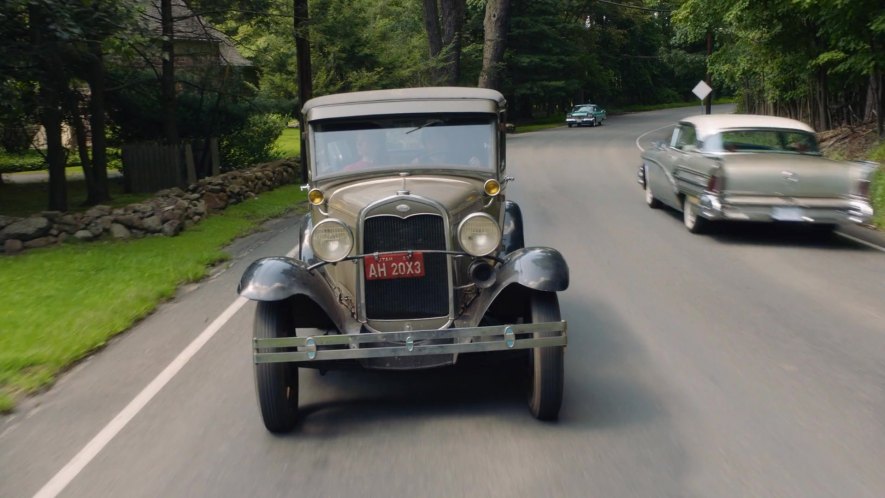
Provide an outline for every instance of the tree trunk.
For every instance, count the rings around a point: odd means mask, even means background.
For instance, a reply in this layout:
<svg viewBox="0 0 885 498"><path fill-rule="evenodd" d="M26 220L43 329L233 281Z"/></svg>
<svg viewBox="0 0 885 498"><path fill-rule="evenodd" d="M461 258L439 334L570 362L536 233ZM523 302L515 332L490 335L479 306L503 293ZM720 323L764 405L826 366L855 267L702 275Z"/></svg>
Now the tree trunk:
<svg viewBox="0 0 885 498"><path fill-rule="evenodd" d="M434 84L451 85L457 84L460 76L461 35L466 9L466 0L423 0L424 22L428 37L431 60L442 56L442 67L435 70L432 79Z"/></svg>
<svg viewBox="0 0 885 498"><path fill-rule="evenodd" d="M81 162L87 189L87 193L92 191L94 187L94 179L92 163L89 152L88 139L88 134L81 111L81 104L78 92L68 91L66 97L66 109L69 123L74 127L74 135L76 142L78 155ZM88 193L86 204L90 206Z"/></svg>
<svg viewBox="0 0 885 498"><path fill-rule="evenodd" d="M42 28L51 22L50 15L37 3L31 3L28 7L30 41L36 49L38 71L37 75L39 87L37 96L39 109L39 117L46 133L47 157L49 171L49 189L48 210L67 211L67 186L65 177L66 155L62 141L63 105L63 89L67 88L68 80L58 53L58 41L52 38L47 38L46 31Z"/></svg>
<svg viewBox="0 0 885 498"><path fill-rule="evenodd" d="M296 45L297 70L298 74L299 103L301 107L312 97L312 75L309 34L309 7L308 0L294 0L294 29ZM306 124L303 119L303 115L300 111L298 115L301 157L305 158L306 144ZM300 169L302 183L307 183L308 178L307 169L308 165L302 160Z"/></svg>
<svg viewBox="0 0 885 498"><path fill-rule="evenodd" d="M484 21L484 38L482 68L477 86L483 88L500 89L501 69L505 47L510 8L510 0L487 0Z"/></svg>
<svg viewBox="0 0 885 498"><path fill-rule="evenodd" d="M90 42L90 51L93 57L89 74L89 84L91 92L90 103L90 120L92 144L92 179L87 198L87 204L92 205L101 203L110 200L107 172L107 147L105 135L106 131L105 80L105 69L102 49L100 42Z"/></svg>
<svg viewBox="0 0 885 498"><path fill-rule="evenodd" d="M446 49L446 53L443 83L450 86L457 85L460 78L460 60L462 44L462 31L466 10L466 0L442 0L440 3L441 7L440 12L443 22L442 37L442 41Z"/></svg>
<svg viewBox="0 0 885 498"><path fill-rule="evenodd" d="M53 83L42 85L40 92L41 108L41 122L46 132L48 170L49 174L49 198L48 209L56 211L67 211L67 199L65 171L66 161L66 153L62 141L62 113L59 104L59 94Z"/></svg>
<svg viewBox="0 0 885 498"><path fill-rule="evenodd" d="M171 145L179 143L179 138L177 126L177 113L175 79L174 29L171 0L161 0L162 51L162 104L164 137L167 143Z"/></svg>

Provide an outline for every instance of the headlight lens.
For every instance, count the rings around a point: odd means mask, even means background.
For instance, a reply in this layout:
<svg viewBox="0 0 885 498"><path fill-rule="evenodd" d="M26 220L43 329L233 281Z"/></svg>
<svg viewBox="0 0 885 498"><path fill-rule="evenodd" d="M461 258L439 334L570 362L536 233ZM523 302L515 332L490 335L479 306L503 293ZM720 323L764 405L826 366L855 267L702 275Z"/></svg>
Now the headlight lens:
<svg viewBox="0 0 885 498"><path fill-rule="evenodd" d="M351 232L345 224L339 220L335 219L326 219L315 225L311 233L310 245L315 255L326 262L335 262L340 261L348 255L353 247L353 237Z"/></svg>
<svg viewBox="0 0 885 498"><path fill-rule="evenodd" d="M496 221L490 215L483 213L474 213L465 218L461 223L458 229L458 238L462 248L469 254L476 257L485 256L491 253L497 248L500 243L501 237L501 230Z"/></svg>

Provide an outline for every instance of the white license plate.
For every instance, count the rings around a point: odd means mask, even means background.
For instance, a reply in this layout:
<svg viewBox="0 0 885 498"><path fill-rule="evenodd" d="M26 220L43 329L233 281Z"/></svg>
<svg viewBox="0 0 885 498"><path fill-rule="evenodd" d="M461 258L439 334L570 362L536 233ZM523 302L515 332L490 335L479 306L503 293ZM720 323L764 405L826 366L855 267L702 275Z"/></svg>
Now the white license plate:
<svg viewBox="0 0 885 498"><path fill-rule="evenodd" d="M803 221L804 213L802 208L796 207L772 207L771 217L775 220L780 221Z"/></svg>

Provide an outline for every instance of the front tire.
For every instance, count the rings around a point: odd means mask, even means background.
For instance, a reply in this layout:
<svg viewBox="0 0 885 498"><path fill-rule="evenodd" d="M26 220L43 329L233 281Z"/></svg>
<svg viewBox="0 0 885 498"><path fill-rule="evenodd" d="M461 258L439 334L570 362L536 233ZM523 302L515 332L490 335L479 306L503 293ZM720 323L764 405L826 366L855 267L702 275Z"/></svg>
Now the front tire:
<svg viewBox="0 0 885 498"><path fill-rule="evenodd" d="M562 402L564 381L564 348L560 346L552 347L535 348L530 351L529 371L530 375L529 409L533 416L539 420L548 421L557 419ZM532 323L560 321L561 319L557 296L554 292L533 291L530 298L530 311Z"/></svg>
<svg viewBox="0 0 885 498"><path fill-rule="evenodd" d="M698 214L696 206L689 200L688 196L683 197L683 219L685 227L690 233L699 234L704 232L708 227L709 221Z"/></svg>
<svg viewBox="0 0 885 498"><path fill-rule="evenodd" d="M262 363L254 365L257 398L263 421L267 430L273 433L287 433L293 429L297 421L299 382L298 368L290 363ZM258 302L253 327L253 337L258 338L276 338L294 335L293 318L291 306L284 300L274 302Z"/></svg>
<svg viewBox="0 0 885 498"><path fill-rule="evenodd" d="M661 201L654 197L654 195L651 190L649 184L648 172L646 169L645 174L644 190L645 192L645 201L648 206L652 209L659 209L662 205Z"/></svg>

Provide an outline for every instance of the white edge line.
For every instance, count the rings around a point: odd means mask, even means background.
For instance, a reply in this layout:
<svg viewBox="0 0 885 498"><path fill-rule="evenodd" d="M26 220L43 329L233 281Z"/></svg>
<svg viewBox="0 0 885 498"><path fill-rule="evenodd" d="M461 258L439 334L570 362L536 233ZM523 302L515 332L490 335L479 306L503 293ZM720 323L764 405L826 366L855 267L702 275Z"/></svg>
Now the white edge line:
<svg viewBox="0 0 885 498"><path fill-rule="evenodd" d="M850 240L855 242L883 252L885 252L885 247L882 247L876 244L844 233L837 231L836 234L842 237Z"/></svg>
<svg viewBox="0 0 885 498"><path fill-rule="evenodd" d="M36 498L52 498L57 496L95 457L148 403L231 318L249 301L245 298L239 297L200 334L116 416L76 455L46 484L33 496Z"/></svg>
<svg viewBox="0 0 885 498"><path fill-rule="evenodd" d="M33 498L54 498L66 488L72 481L103 449L200 350L249 300L239 296L205 329L119 413L56 474L35 494ZM296 246L285 255L290 258L296 255L300 247Z"/></svg>
<svg viewBox="0 0 885 498"><path fill-rule="evenodd" d="M649 134L674 125L676 123L674 122L646 132L642 134L636 139L635 143L638 149L642 152L644 152L645 148L644 150L639 143L640 139Z"/></svg>

